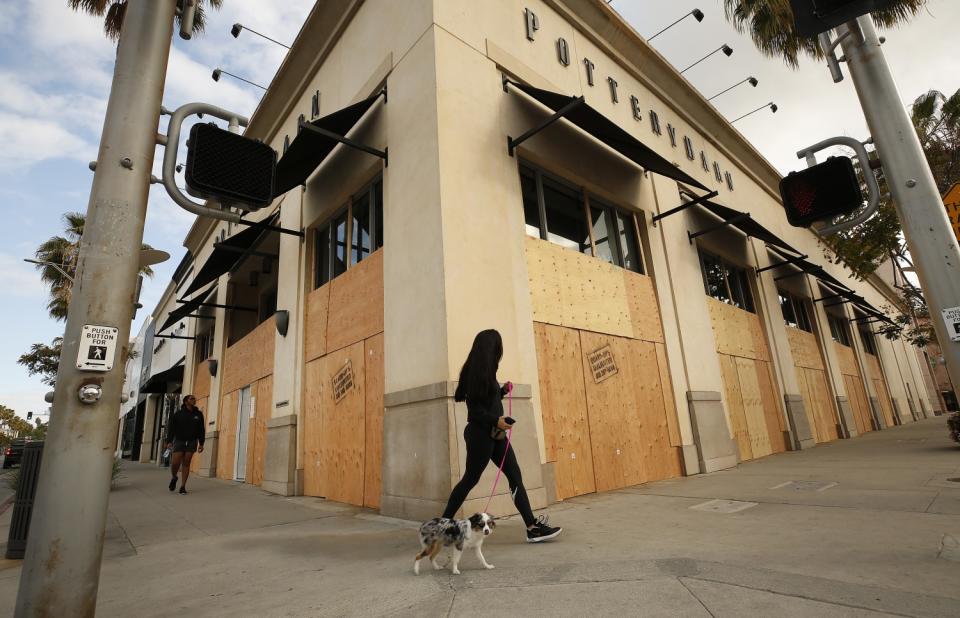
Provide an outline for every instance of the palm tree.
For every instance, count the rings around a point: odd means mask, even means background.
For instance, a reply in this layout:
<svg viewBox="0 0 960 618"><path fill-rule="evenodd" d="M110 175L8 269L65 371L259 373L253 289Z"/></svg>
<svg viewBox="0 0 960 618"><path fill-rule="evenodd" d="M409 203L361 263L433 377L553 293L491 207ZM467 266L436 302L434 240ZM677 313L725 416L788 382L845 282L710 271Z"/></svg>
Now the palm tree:
<svg viewBox="0 0 960 618"><path fill-rule="evenodd" d="M960 181L960 89L949 97L936 90L931 90L916 99L911 106L911 118L936 180L941 194L945 193L955 182Z"/></svg>
<svg viewBox="0 0 960 618"><path fill-rule="evenodd" d="M72 285L71 278L75 277L80 247L85 221L85 215L78 212L70 212L63 215L65 227L63 236L54 236L43 242L34 253L38 261L56 264L71 277L66 277L60 270L48 264L38 264L37 268L41 273L41 279L50 287L50 299L47 310L52 318L65 321L71 297ZM144 266L140 272L146 276L152 276L154 271L148 266ZM143 244L141 249L153 249L149 245Z"/></svg>
<svg viewBox="0 0 960 618"><path fill-rule="evenodd" d="M127 6L127 0L67 0L69 7L75 10L81 10L92 15L104 17L104 31L107 37L113 40L118 40ZM204 0L198 0L194 22L194 32L198 34L203 32L205 25ZM205 0L211 7L217 10L221 8L223 0ZM178 0L178 4L182 9L183 0ZM178 13L177 18L178 23L180 18Z"/></svg>
<svg viewBox="0 0 960 618"><path fill-rule="evenodd" d="M798 68L801 54L818 59L824 58L816 38L799 37L794 28L793 14L789 0L723 0L727 20L733 23L738 32L748 32L755 45L765 55L772 57L780 57L790 68ZM901 0L889 8L873 12L872 17L877 24L884 27L890 27L906 22L926 6L927 0Z"/></svg>

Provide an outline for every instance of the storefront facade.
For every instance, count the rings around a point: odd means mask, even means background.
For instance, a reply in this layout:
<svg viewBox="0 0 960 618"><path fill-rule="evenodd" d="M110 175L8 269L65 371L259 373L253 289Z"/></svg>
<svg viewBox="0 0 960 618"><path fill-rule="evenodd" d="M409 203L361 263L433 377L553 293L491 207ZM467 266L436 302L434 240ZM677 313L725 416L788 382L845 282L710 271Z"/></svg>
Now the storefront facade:
<svg viewBox="0 0 960 618"><path fill-rule="evenodd" d="M505 339L499 378L518 384L510 405L517 422L513 439L534 509L576 495L731 467L743 461L865 433L932 414L917 356L906 344L874 335L881 312L897 298L892 288L875 278L861 283L824 259L815 234L788 226L777 196L778 173L670 66L601 0L510 0L505 2L333 0L316 6L246 130L278 150L282 197L252 218L269 222L270 230L199 219L185 241L195 268L159 323L176 310L188 336L183 389L202 400L210 430L199 473L257 484L274 493L320 496L415 519L437 515L463 468L466 407L453 401L456 377L477 331L496 327ZM299 122L310 122L365 146L365 151L318 137ZM494 477L490 469L463 509L478 509ZM497 514L513 510L505 485L490 507Z"/></svg>

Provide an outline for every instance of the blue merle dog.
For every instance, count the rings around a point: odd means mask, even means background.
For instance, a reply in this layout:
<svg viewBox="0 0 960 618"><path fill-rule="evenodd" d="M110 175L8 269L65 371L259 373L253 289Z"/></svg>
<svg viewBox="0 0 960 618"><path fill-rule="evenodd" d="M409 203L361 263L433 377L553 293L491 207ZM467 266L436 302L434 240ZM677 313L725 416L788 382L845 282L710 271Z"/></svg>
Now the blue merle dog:
<svg viewBox="0 0 960 618"><path fill-rule="evenodd" d="M419 537L422 550L415 558L414 573L418 575L421 560L428 557L435 570L439 570L443 567L437 563L436 558L445 547L453 546L453 553L451 567L452 574L459 575L460 571L458 567L461 556L464 549L473 548L483 567L487 569L494 569L493 565L487 563L481 551L484 538L493 532L495 525L493 517L486 513L477 513L466 519L435 518L424 523L419 530Z"/></svg>

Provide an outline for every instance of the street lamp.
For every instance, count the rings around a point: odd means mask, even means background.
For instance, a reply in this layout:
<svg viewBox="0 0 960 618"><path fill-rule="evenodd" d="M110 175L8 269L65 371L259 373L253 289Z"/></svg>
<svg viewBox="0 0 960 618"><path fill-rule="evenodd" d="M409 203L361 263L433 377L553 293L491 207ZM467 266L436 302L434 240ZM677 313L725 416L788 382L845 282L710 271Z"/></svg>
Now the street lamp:
<svg viewBox="0 0 960 618"><path fill-rule="evenodd" d="M708 58L714 54L721 51L728 57L732 55L733 51L732 47L726 44L724 44L719 48L711 52L699 60L695 62L680 72L682 74Z"/></svg>
<svg viewBox="0 0 960 618"><path fill-rule="evenodd" d="M756 87L758 84L758 80L754 77L751 76L716 94L709 98L708 97L708 102L731 90L742 84L746 83L750 83L751 87Z"/></svg>
<svg viewBox="0 0 960 618"><path fill-rule="evenodd" d="M701 22L704 18L704 13L698 9L694 9L653 35L647 38L647 42L649 42L684 19L689 16L693 16L697 22Z"/></svg>
<svg viewBox="0 0 960 618"><path fill-rule="evenodd" d="M221 69L222 68L215 68L211 76L214 81L219 82L222 75L225 74L233 78L251 85L266 91L267 88L246 79L233 74Z"/></svg>
<svg viewBox="0 0 960 618"><path fill-rule="evenodd" d="M771 102L765 105L758 108L731 121L731 125L732 124L765 108L770 107L772 113L776 113L778 111L778 107L775 103Z"/></svg>
<svg viewBox="0 0 960 618"><path fill-rule="evenodd" d="M235 23L231 29L231 34L234 38L238 38L241 31L246 30L254 34L283 47L289 50L290 46L284 44L270 37L244 26L239 23Z"/></svg>
<svg viewBox="0 0 960 618"><path fill-rule="evenodd" d="M53 268L61 274L68 280L73 284L75 279L69 274L59 265L53 262L37 260L25 258L22 260L26 262L44 266L48 266Z"/></svg>

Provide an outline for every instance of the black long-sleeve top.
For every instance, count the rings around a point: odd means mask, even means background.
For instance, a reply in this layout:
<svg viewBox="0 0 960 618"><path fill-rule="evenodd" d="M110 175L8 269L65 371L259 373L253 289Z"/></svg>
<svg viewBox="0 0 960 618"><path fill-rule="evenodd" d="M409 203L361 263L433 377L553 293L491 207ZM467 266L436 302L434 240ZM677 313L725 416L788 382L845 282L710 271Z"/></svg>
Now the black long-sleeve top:
<svg viewBox="0 0 960 618"><path fill-rule="evenodd" d="M205 435L205 431L204 418L201 410L197 408L190 410L183 406L171 416L168 423L167 436L167 442L171 442L175 440L188 441L198 440L200 445L204 445Z"/></svg>
<svg viewBox="0 0 960 618"><path fill-rule="evenodd" d="M505 386L498 390L494 389L489 393L489 397L478 400L467 396L466 401L468 412L468 423L476 423L492 427L496 425L500 417L504 416L504 409L502 403L502 399L508 393Z"/></svg>

